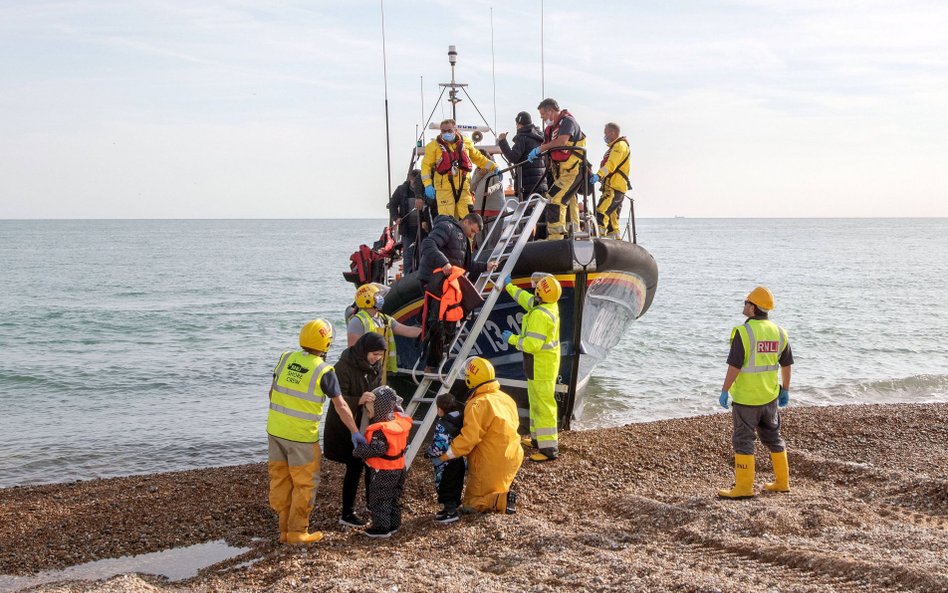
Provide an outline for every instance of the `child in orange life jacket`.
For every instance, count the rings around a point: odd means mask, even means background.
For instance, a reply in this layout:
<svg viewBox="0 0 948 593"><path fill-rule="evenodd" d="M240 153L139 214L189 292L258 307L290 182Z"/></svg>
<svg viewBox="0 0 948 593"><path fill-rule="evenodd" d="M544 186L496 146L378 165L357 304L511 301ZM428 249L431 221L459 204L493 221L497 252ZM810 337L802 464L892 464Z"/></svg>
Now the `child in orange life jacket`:
<svg viewBox="0 0 948 593"><path fill-rule="evenodd" d="M450 523L460 519L457 510L460 505L466 467L466 458L462 457L445 462L440 461L439 457L450 449L451 443L460 432L463 425L462 408L451 393L446 393L438 396L436 400L438 419L431 444L425 455L433 460L435 482L439 503L443 505L442 510L436 514L435 521L439 523Z"/></svg>
<svg viewBox="0 0 948 593"><path fill-rule="evenodd" d="M401 500L406 476L404 456L412 423L411 418L404 414L400 405L401 399L392 388L384 385L372 390L376 400L365 405L370 417L370 425L366 428L365 437L366 442L354 449L353 456L365 459L372 475L368 492L368 505L372 518L372 526L365 531L366 536L382 538L391 536L401 525Z"/></svg>

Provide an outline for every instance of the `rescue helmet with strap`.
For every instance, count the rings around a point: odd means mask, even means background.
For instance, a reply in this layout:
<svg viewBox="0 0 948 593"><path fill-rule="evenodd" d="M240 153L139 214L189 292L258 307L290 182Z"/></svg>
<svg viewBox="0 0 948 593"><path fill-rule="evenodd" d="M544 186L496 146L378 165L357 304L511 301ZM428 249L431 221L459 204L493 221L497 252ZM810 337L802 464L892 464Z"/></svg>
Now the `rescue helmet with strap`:
<svg viewBox="0 0 948 593"><path fill-rule="evenodd" d="M495 371L493 365L486 359L481 357L471 356L465 362L465 383L468 388L472 389L495 379Z"/></svg>
<svg viewBox="0 0 948 593"><path fill-rule="evenodd" d="M772 292L764 286L757 286L748 294L745 300L753 304L761 310L766 312L772 310L774 307L774 297Z"/></svg>
<svg viewBox="0 0 948 593"><path fill-rule="evenodd" d="M356 306L361 309L376 308L381 308L384 303L384 297L380 294L380 289L374 284L364 284L358 288L355 297Z"/></svg>
<svg viewBox="0 0 948 593"><path fill-rule="evenodd" d="M329 322L323 319L316 319L308 322L301 328L299 339L299 344L303 348L320 352L327 352L331 345L333 338L333 327Z"/></svg>
<svg viewBox="0 0 948 593"><path fill-rule="evenodd" d="M531 278L537 298L544 303L553 303L558 301L562 294L562 288L558 280L552 274L544 273L534 273Z"/></svg>

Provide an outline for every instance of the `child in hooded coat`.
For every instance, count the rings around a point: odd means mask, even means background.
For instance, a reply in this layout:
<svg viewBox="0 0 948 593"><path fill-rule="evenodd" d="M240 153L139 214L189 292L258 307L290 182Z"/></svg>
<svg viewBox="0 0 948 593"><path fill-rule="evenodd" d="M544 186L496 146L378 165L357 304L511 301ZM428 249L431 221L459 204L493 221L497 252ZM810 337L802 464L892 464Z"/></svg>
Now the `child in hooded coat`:
<svg viewBox="0 0 948 593"><path fill-rule="evenodd" d="M370 423L365 432L366 443L354 448L353 455L365 459L372 475L369 486L368 508L372 516L372 526L364 532L371 537L390 537L401 525L401 500L406 476L404 456L412 424L411 418L404 414L400 405L401 399L391 387L381 386L373 390L376 399L365 406L371 414Z"/></svg>

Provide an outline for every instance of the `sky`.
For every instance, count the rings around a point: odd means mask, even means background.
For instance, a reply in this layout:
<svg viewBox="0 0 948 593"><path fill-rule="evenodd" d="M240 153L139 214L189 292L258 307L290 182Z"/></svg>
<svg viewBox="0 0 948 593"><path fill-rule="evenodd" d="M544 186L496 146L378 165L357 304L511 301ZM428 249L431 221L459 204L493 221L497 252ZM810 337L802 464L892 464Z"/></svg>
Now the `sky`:
<svg viewBox="0 0 948 593"><path fill-rule="evenodd" d="M418 126L433 108L436 122L450 111L436 103L440 83L450 79L447 46L458 46L457 74L492 127L513 132L516 112L532 111L545 95L571 110L586 133L594 160L603 153L602 124L619 122L632 147L631 176L638 217L948 217L948 2L771 0L628 2L544 0L541 68L541 0L508 1L384 0L385 33L393 188L406 177ZM296 1L0 0L0 218L384 218L388 191L380 1ZM468 100L458 112L460 123L482 123Z"/></svg>

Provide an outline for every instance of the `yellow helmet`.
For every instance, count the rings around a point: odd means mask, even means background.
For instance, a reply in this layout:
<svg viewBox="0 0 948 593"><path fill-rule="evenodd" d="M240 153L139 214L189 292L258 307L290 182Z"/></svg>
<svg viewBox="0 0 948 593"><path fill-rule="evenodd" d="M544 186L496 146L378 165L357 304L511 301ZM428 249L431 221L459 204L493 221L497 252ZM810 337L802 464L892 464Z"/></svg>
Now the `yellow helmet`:
<svg viewBox="0 0 948 593"><path fill-rule="evenodd" d="M378 303L379 297L379 287L373 284L364 284L358 288L355 297L356 306L361 309L373 308L382 305Z"/></svg>
<svg viewBox="0 0 948 593"><path fill-rule="evenodd" d="M774 297L772 292L767 288L763 286L756 286L747 296L745 300L755 305L762 311L770 311L774 306Z"/></svg>
<svg viewBox="0 0 948 593"><path fill-rule="evenodd" d="M532 278L535 289L535 293L542 303L553 303L559 300L562 294L562 289L560 284L556 278L551 274L541 273L536 273Z"/></svg>
<svg viewBox="0 0 948 593"><path fill-rule="evenodd" d="M316 319L308 322L303 326L300 332L299 343L301 347L322 352L327 352L333 340L333 327L328 321L321 319Z"/></svg>
<svg viewBox="0 0 948 593"><path fill-rule="evenodd" d="M465 380L466 386L470 389L475 388L487 382L495 379L495 371L491 363L486 359L480 357L472 356L467 359L465 363Z"/></svg>

